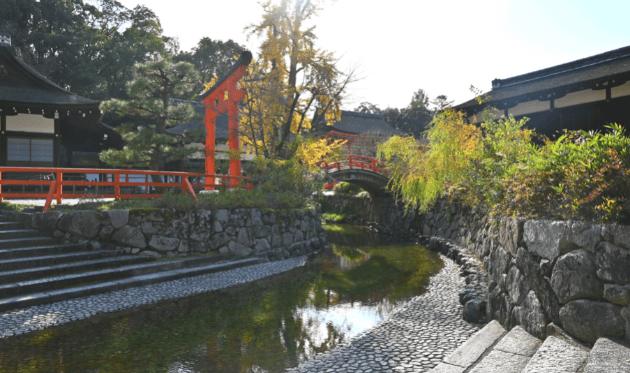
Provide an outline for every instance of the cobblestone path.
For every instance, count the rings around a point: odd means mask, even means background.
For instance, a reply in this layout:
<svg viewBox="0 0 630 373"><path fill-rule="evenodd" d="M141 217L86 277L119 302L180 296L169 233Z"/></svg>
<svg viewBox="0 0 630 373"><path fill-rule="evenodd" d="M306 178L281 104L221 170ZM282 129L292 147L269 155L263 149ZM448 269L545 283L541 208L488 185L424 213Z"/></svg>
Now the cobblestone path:
<svg viewBox="0 0 630 373"><path fill-rule="evenodd" d="M149 304L165 300L196 295L203 293L257 280L272 275L280 273L305 264L308 257L304 256L280 261L266 263L215 273L116 291L108 293L58 302L0 313L0 338L23 334L32 330L38 330L90 317L102 312L112 312L136 306Z"/></svg>
<svg viewBox="0 0 630 373"><path fill-rule="evenodd" d="M464 279L459 276L459 266L445 256L441 256L446 265L439 273L431 278L427 292L411 300L399 310L393 313L387 321L354 338L346 344L288 371L304 373L337 372L363 373L380 372L427 372L433 368L483 326L466 322L462 318L463 307L459 303L458 293L465 287Z"/></svg>

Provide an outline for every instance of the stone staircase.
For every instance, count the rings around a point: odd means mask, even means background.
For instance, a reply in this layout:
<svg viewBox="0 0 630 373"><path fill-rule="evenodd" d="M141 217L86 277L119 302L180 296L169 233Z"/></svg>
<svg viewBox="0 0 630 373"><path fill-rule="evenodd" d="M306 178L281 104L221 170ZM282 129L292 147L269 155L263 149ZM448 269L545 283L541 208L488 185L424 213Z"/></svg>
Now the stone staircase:
<svg viewBox="0 0 630 373"><path fill-rule="evenodd" d="M169 260L160 260L147 256L125 255L124 250L91 250L89 244L55 244L49 233L31 229L25 229L22 223L16 222L12 214L0 211L0 312L47 303L103 293L134 287L222 271L260 263L260 258L236 260L234 254L222 254L193 258L181 258Z"/></svg>
<svg viewBox="0 0 630 373"><path fill-rule="evenodd" d="M554 332L543 341L529 334L518 325L508 332L495 320L489 323L432 370L433 373L510 373L514 372L533 373L561 372L606 373L615 373L630 372L630 344L626 341L617 341L606 338L599 338L592 348L573 339L561 330L551 324L549 330Z"/></svg>

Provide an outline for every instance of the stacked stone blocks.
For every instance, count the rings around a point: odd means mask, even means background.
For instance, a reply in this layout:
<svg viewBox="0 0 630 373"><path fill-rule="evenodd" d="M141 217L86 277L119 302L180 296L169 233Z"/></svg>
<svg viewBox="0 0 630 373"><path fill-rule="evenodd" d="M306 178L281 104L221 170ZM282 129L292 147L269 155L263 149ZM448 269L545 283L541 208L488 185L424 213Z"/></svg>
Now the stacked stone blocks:
<svg viewBox="0 0 630 373"><path fill-rule="evenodd" d="M563 327L569 334L583 341L593 343L600 337L619 338L630 338L630 226L597 224L579 221L527 220L512 217L491 220L480 209L442 202L431 211L418 217L423 235L447 238L475 253L483 263L488 275L488 297L486 307L486 318L498 320L508 330L517 324L540 339L546 337L546 326L552 322Z"/></svg>
<svg viewBox="0 0 630 373"><path fill-rule="evenodd" d="M161 209L141 210L75 211L67 213L57 212L23 213L17 214L17 220L33 228L51 232L59 243L82 242L90 242L92 247L100 249L124 249L128 254L146 255L157 257L180 257L213 253L234 253L239 257L256 256L265 257L272 261L304 255L319 249L327 243L325 231L321 228L319 215L316 210L300 210L285 212L264 211L257 209L220 209L212 211L185 211Z"/></svg>

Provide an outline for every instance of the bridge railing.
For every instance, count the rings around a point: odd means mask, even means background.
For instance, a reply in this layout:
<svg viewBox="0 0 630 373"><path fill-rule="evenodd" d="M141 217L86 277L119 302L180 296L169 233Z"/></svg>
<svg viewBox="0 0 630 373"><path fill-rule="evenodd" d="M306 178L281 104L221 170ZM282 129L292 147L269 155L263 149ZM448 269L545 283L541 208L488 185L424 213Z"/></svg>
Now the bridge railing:
<svg viewBox="0 0 630 373"><path fill-rule="evenodd" d="M330 172L339 171L349 169L359 169L371 171L385 176L389 176L389 174L383 163L376 159L358 155L345 155L347 156L336 157L336 158L319 161L317 164L323 171Z"/></svg>
<svg viewBox="0 0 630 373"><path fill-rule="evenodd" d="M184 194L190 193L192 197L196 198L195 188L199 189L220 187L233 188L253 188L249 177L222 175L213 175L179 172L115 169L46 168L32 167L0 167L0 203L5 198L46 198L44 212L48 209L53 199L60 205L63 198L111 198L120 199L143 198L157 198L162 197L157 188L180 190ZM151 179L153 175L159 175L161 182L155 182ZM206 184L206 177L212 181Z"/></svg>

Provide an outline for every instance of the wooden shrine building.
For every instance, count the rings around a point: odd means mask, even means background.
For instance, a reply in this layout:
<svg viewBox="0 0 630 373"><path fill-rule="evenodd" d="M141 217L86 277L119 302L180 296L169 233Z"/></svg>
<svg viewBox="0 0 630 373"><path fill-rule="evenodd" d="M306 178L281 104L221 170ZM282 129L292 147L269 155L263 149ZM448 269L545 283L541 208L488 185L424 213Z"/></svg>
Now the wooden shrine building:
<svg viewBox="0 0 630 373"><path fill-rule="evenodd" d="M376 114L347 111L342 110L340 120L330 125L322 124L314 128L313 133L315 135L332 139L337 139L346 140L346 151L351 154L373 157L376 157L377 144L384 142L392 136L404 136L405 134L390 126L386 123L382 114Z"/></svg>
<svg viewBox="0 0 630 373"><path fill-rule="evenodd" d="M113 132L98 124L101 117L99 107L100 101L88 99L72 93L60 87L19 59L11 54L10 39L0 37L0 166L43 167L73 166L67 159L72 156L70 150L97 152L108 146L105 134ZM69 150L69 154L61 154L63 149Z"/></svg>
<svg viewBox="0 0 630 373"><path fill-rule="evenodd" d="M537 132L550 136L561 130L602 130L604 125L615 122L623 126L630 126L630 46L623 48L552 67L505 79L495 79L492 83L492 90L488 93L490 97L489 105L497 109L495 119L505 115L512 115L517 119L529 117L528 128L535 128ZM481 113L484 106L478 104L475 99L453 107L466 111L469 123L478 123L482 122Z"/></svg>

